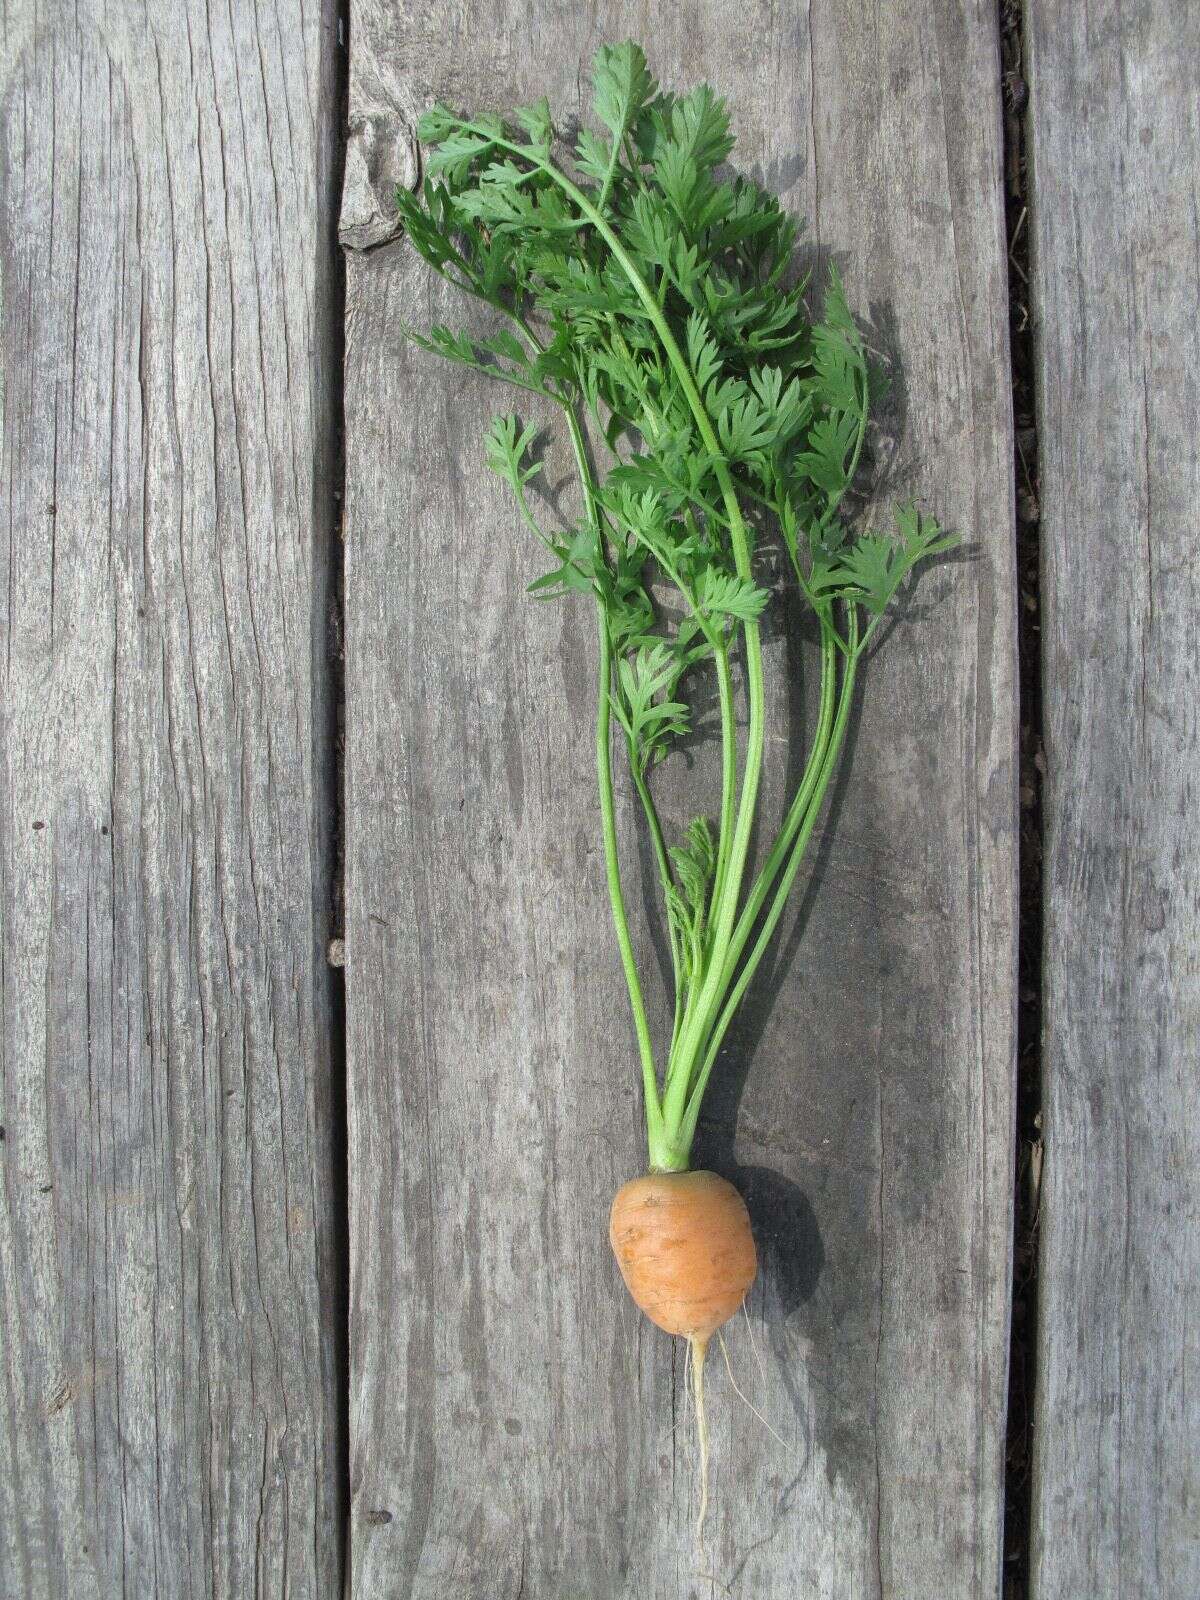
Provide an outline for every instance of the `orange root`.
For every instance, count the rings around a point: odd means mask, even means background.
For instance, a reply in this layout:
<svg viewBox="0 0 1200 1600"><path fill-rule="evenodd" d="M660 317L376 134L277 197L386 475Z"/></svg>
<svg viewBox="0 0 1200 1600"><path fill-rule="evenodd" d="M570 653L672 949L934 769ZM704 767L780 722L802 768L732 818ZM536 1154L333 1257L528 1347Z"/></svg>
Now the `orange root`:
<svg viewBox="0 0 1200 1600"><path fill-rule="evenodd" d="M625 1184L614 1199L610 1220L610 1241L624 1279L634 1300L648 1317L667 1332L705 1342L738 1311L757 1273L757 1259L748 1213L738 1190L714 1173L701 1171L680 1173L651 1173Z"/></svg>

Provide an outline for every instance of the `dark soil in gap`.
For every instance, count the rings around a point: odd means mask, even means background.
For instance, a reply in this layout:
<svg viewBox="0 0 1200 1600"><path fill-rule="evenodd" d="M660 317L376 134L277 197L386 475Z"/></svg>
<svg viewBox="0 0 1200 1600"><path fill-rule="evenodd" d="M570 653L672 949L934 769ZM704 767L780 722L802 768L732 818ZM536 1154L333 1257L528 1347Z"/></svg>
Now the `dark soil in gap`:
<svg viewBox="0 0 1200 1600"><path fill-rule="evenodd" d="M1027 103L1022 16L1019 0L1000 0L1000 30L1003 83L1005 183L1014 397L1020 676L1020 904L1018 974L1018 1057L1013 1284L1006 1467L1003 1600L1024 1600L1029 1591L1031 1524L1032 1446L1037 1314L1038 1229L1042 1156L1041 1104L1042 792L1045 764L1042 739L1039 486L1029 248L1032 223L1027 165Z"/></svg>
<svg viewBox="0 0 1200 1600"><path fill-rule="evenodd" d="M324 73L337 143L329 202L328 230L329 296L333 334L328 377L332 388L327 490L330 498L325 580L325 615L319 620L328 709L323 741L328 765L325 775L330 812L326 819L326 847L329 851L328 974L332 1181L334 1185L333 1252L337 1275L332 1301L336 1328L335 1360L338 1402L336 1449L340 1494L342 1589L349 1596L349 1531L351 1507L349 1353L350 1261L346 1011L345 992L345 823L344 782L346 723L344 625L345 349L346 263L337 233L348 121L350 0L336 0L328 21Z"/></svg>

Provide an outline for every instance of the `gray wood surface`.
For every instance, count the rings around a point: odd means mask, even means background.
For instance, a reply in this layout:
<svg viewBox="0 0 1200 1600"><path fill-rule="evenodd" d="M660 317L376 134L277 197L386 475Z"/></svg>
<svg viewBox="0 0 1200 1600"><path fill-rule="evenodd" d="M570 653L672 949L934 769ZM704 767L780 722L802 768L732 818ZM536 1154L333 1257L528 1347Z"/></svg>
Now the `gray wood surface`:
<svg viewBox="0 0 1200 1600"><path fill-rule="evenodd" d="M3 300L0 768L0 1023L0 1594L7 1600L334 1595L340 1547L330 1135L326 705L323 628L330 516L334 131L332 6L6 5L0 83L0 266Z"/></svg>
<svg viewBox="0 0 1200 1600"><path fill-rule="evenodd" d="M994 1596L998 1592L1008 1292L1014 987L1014 608L1010 401L995 11L989 3L770 7L456 3L435 8L353 0L347 244L377 248L349 257L347 334L347 965L351 1247L352 1572L355 1600L678 1600L682 1596ZM680 1348L641 1320L623 1290L604 1235L612 1192L644 1162L636 1058L605 897L592 774L593 620L586 605L538 606L523 594L541 564L481 454L487 417L513 404L502 391L403 346L399 322L475 317L389 237L390 186L413 169L412 122L430 98L496 108L547 93L560 116L582 111L594 47L632 34L674 88L707 76L735 107L740 162L779 188L810 221L809 248L844 264L850 297L900 364L887 421L890 496L917 494L973 540L973 555L927 574L868 671L848 763L805 904L722 1063L699 1153L747 1194L765 1262L748 1317L728 1330L733 1374L782 1439L774 1439L735 1395L715 1346L708 1380L714 1480L705 1558L692 1545L698 1491ZM811 641L784 616L768 646L773 725L767 807L777 813L812 687ZM709 756L664 774L659 795L672 827L715 792ZM618 796L628 882L649 881L626 786ZM561 444L549 456L552 482L569 476ZM652 964L654 930L638 923L639 951Z"/></svg>
<svg viewBox="0 0 1200 1600"><path fill-rule="evenodd" d="M1200 1592L1200 1077L1200 849L1197 810L1200 579L1197 564L1200 240L1200 106L1196 91L1200 10L1100 2L1029 7L1040 403L1046 749L1045 1108L1033 1570L1037 1595L1188 1600Z"/></svg>

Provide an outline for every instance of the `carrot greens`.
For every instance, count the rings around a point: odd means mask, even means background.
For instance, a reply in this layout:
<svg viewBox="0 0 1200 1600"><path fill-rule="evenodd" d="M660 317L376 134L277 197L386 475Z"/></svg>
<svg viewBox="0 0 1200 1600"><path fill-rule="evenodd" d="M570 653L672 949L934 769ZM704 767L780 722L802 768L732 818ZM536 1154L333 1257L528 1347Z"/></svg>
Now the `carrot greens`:
<svg viewBox="0 0 1200 1600"><path fill-rule="evenodd" d="M419 193L402 190L397 201L409 241L442 276L504 317L490 336L441 326L408 335L422 348L547 400L561 411L581 484L581 516L573 527L544 527L529 498L538 428L502 415L486 437L487 462L512 490L523 521L551 559L531 591L543 597L585 593L595 601L598 636L596 763L608 891L640 1051L651 1169L686 1171L704 1093L725 1035L773 933L798 873L841 752L860 663L888 606L916 564L958 542L912 505L898 510L894 534L853 530L842 505L860 470L878 381L836 271L831 270L817 319L789 274L798 228L771 193L723 167L734 146L726 104L705 84L680 97L660 89L636 43L600 48L592 70L597 131L584 127L564 153L545 100L501 118L434 107L419 122L426 172ZM820 634L819 717L802 778L759 872L750 862L767 723L759 620L770 599L758 557L767 538L777 541ZM613 788L613 745L621 749L646 820L666 911L675 990L671 1040L657 1061L622 890ZM715 821L697 817L678 840L668 841L653 796L653 771L690 727L689 690L703 672L715 677L721 719L722 781ZM738 741L734 662L739 661L747 717L744 743ZM589 441L607 453L603 469L594 466ZM659 603L665 585L678 603Z"/></svg>

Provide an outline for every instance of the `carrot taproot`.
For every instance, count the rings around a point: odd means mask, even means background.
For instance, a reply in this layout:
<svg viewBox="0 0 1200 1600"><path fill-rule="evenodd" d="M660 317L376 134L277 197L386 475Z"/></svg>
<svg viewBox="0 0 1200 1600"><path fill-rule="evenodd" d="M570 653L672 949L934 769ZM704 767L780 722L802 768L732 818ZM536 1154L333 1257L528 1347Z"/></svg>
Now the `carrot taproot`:
<svg viewBox="0 0 1200 1600"><path fill-rule="evenodd" d="M641 1310L664 1331L704 1343L738 1311L757 1273L757 1259L749 1217L743 1198L729 1182L710 1171L700 1170L674 1173L649 1173L625 1184L614 1199L610 1219L610 1242L627 1287Z"/></svg>
<svg viewBox="0 0 1200 1600"><path fill-rule="evenodd" d="M691 1358L690 1371L700 1455L701 1496L697 1524L698 1541L702 1533L708 1498L708 1441L704 1401L703 1368L708 1341L740 1308L757 1274L757 1257L748 1211L740 1194L729 1182L707 1169L649 1173L625 1183L615 1197L610 1216L609 1240L626 1286L641 1311L664 1332L688 1338Z"/></svg>

